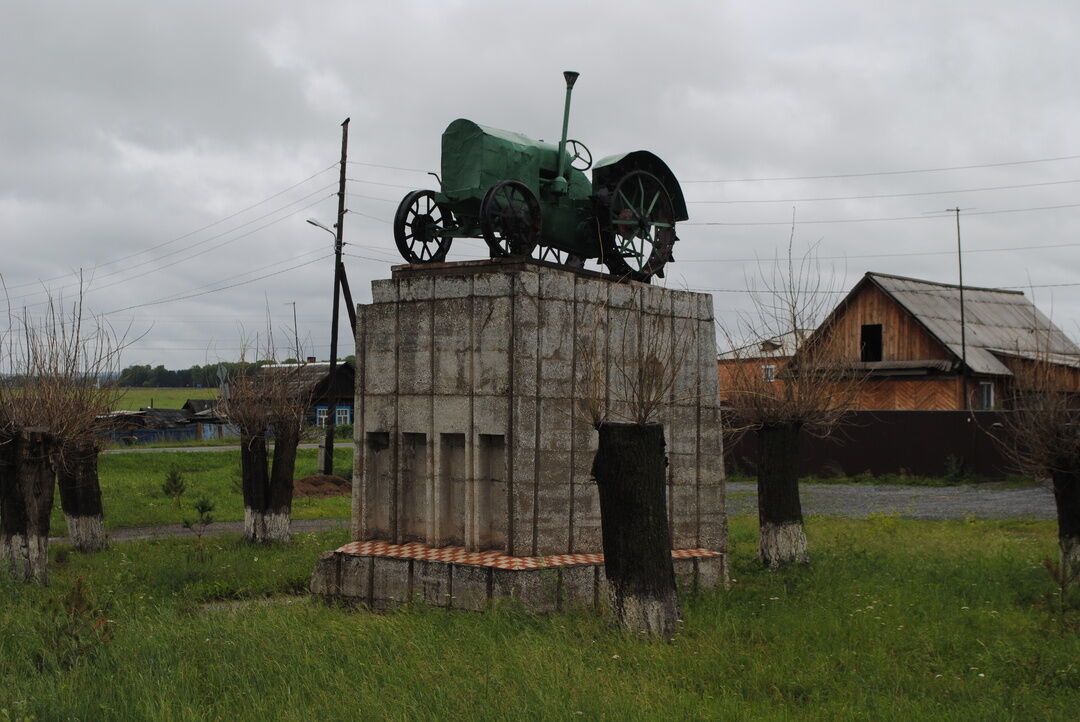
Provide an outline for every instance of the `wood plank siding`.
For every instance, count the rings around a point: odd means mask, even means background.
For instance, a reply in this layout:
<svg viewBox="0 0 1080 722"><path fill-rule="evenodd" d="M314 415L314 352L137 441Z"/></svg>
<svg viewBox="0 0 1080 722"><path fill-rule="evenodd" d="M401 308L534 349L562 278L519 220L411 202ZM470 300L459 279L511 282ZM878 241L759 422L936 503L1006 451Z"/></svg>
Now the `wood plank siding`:
<svg viewBox="0 0 1080 722"><path fill-rule="evenodd" d="M1047 373L1045 363L1051 363L1052 384L1068 393L1080 393L1080 349L1017 291L967 287L967 320L962 322L960 290L957 286L877 273L867 273L809 337L802 336L803 349L796 352L845 364L864 377L853 410L924 410L931 411L1001 409L1010 406L1014 380L1029 377L1036 371ZM741 368L728 352L717 359L721 398L736 374L751 371L760 379L764 365L775 365L778 374L791 357L747 359Z"/></svg>
<svg viewBox="0 0 1080 722"><path fill-rule="evenodd" d="M882 329L882 361L948 360L952 358L950 352L934 338L911 315L877 287L870 284L865 284L854 296L848 299L847 306L834 318L830 328L826 330L830 343L840 343L839 357L856 361L860 359L861 330L863 325L880 324Z"/></svg>

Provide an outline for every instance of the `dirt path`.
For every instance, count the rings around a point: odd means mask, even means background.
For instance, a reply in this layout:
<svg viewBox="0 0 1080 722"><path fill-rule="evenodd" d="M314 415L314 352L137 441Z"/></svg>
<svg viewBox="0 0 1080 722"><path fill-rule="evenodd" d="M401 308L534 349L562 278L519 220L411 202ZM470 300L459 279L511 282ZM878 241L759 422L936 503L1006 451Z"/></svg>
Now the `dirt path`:
<svg viewBox="0 0 1080 722"><path fill-rule="evenodd" d="M800 484L800 495L804 514L864 518L873 513L892 514L920 520L977 518L984 519L1021 518L1056 519L1053 491L1047 486L1014 487L1008 488L991 483L948 487L919 487L896 485ZM728 514L756 514L756 484L744 482L728 482L727 487Z"/></svg>
<svg viewBox="0 0 1080 722"><path fill-rule="evenodd" d="M954 487L919 487L894 485L803 484L800 488L803 510L806 515L829 515L863 519L872 513L891 514L921 520L974 518L987 519L1028 518L1051 520L1057 518L1052 490L1046 486L1008 488L993 484L966 485ZM193 536L192 532L178 525L114 529L109 532L110 540L117 541ZM727 505L729 515L757 514L755 483L727 482ZM349 528L349 520L343 519L292 520L292 532L303 533ZM243 521L214 522L208 531L210 535L243 532ZM53 537L51 543L68 543L67 537Z"/></svg>
<svg viewBox="0 0 1080 722"><path fill-rule="evenodd" d="M108 532L109 539L114 542L174 537L195 537L194 533L178 524L114 529ZM350 522L345 519L328 519L298 520L294 519L291 523L292 533L307 533L349 528ZM224 534L243 534L243 521L223 521L213 523L205 533L209 536ZM50 543L68 544L70 540L66 537L50 537Z"/></svg>

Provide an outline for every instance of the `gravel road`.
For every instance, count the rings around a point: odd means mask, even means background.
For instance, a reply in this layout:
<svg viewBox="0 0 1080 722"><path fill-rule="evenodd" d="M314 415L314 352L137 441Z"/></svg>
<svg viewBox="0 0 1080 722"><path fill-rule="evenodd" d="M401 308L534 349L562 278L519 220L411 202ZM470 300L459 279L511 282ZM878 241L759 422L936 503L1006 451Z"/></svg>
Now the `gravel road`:
<svg viewBox="0 0 1080 722"><path fill-rule="evenodd" d="M800 493L804 514L865 518L871 513L894 514L919 520L976 518L985 519L1027 518L1056 520L1055 505L1052 490L1044 485L1017 488L988 483L984 484L931 488L896 485L800 484ZM727 505L729 515L756 514L756 484L744 482L727 482ZM195 535L178 524L165 526L124 528L109 531L110 540L119 541ZM326 519L322 520L292 520L292 532L299 533L349 528L349 520ZM208 534L243 533L243 522L214 522ZM52 543L69 543L65 537L51 538Z"/></svg>
<svg viewBox="0 0 1080 722"><path fill-rule="evenodd" d="M1054 496L1049 486L1040 485L1018 488L989 483L949 487L919 487L896 485L818 484L800 484L800 495L804 514L832 515L863 519L871 513L897 514L904 517L923 520L969 518L992 519L1015 518L1056 519ZM756 484L747 482L727 482L727 504L729 515L756 514Z"/></svg>

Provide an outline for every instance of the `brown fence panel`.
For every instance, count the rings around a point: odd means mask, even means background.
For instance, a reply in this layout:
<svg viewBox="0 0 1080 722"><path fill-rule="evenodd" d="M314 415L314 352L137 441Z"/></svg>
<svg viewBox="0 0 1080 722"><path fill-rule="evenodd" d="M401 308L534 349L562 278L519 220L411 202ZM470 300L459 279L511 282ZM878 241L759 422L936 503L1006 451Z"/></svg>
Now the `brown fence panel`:
<svg viewBox="0 0 1080 722"><path fill-rule="evenodd" d="M925 476L943 476L952 465L961 464L964 472L986 478L1000 478L1015 472L1003 445L1007 411L857 411L846 414L843 422L829 438L821 439L803 434L800 467L801 475L835 476L838 471L850 476L868 472L874 475L904 473ZM754 434L748 433L735 440L726 439L725 456L728 473L750 473L756 468L757 446ZM725 411L725 422L733 419Z"/></svg>

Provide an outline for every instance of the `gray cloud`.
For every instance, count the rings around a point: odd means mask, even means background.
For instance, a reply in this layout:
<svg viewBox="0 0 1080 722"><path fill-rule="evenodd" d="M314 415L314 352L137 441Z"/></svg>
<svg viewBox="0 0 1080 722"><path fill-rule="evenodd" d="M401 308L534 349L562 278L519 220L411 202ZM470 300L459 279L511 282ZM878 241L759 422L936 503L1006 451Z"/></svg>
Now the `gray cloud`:
<svg viewBox="0 0 1080 722"><path fill-rule="evenodd" d="M14 309L42 301L42 285L69 293L79 267L95 277L87 301L98 312L143 305L108 318L146 333L124 360L181 365L235 356L240 330L262 330L268 312L284 337L296 300L301 330L314 354L327 356L331 238L302 221L311 215L332 224L334 169L227 220L215 223L331 166L337 160L340 121L351 116L350 159L360 162L437 171L440 133L456 116L551 139L560 131L563 68L580 70L570 130L599 156L641 147L658 152L684 181L845 174L948 167L1073 155L1077 98L1070 75L1080 59L1074 37L1080 9L1068 3L912 3L883 7L867 3L560 2L539 4L488 2L313 3L303 7L282 2L14 3L4 9L7 42L0 50L0 241L5 252L1 271ZM693 223L771 223L776 225L685 225L670 276L672 285L729 290L743 288L756 264L730 259L771 258L787 241L794 206L797 248L816 242L849 287L866 269L952 281L956 259L949 255L894 255L954 250L955 227L950 219L923 214L959 205L964 211L965 281L985 285L1073 283L1079 246L996 252L982 250L1076 243L1080 209L985 213L1074 203L1080 183L913 197L906 194L1080 179L1080 162L1070 161L943 172L768 182L685 183ZM388 221L405 190L433 182L422 173L351 164L347 223L348 267L356 299L365 300L370 279L387 276L397 258ZM1036 300L1068 330L1080 313L1080 287L1036 288ZM231 285L311 261L315 263L222 291L158 305L155 301ZM746 306L742 294L716 293L717 313L723 318ZM451 258L480 257L483 245L461 241ZM915 220L816 223L816 221L911 217ZM893 196L842 200L790 200L871 195Z"/></svg>

